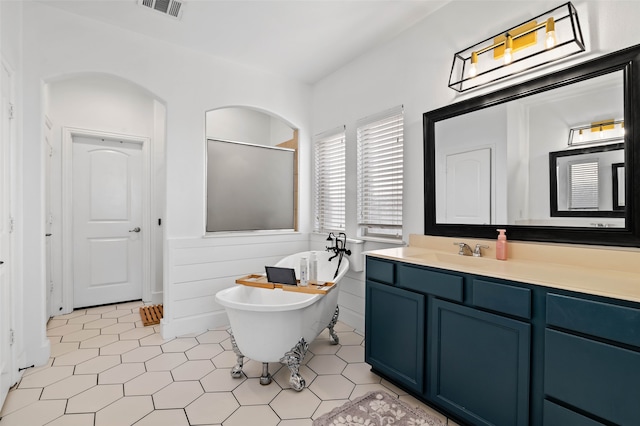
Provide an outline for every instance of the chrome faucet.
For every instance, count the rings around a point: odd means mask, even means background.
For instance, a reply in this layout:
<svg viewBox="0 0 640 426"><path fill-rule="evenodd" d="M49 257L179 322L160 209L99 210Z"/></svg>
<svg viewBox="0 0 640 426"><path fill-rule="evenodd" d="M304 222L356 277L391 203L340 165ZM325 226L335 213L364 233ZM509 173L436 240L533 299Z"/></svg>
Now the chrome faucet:
<svg viewBox="0 0 640 426"><path fill-rule="evenodd" d="M475 248L473 252L473 256L476 257L481 257L482 255L481 249L483 248L486 249L490 248L490 247L486 245L476 244Z"/></svg>
<svg viewBox="0 0 640 426"><path fill-rule="evenodd" d="M454 242L453 244L458 246L459 248L458 255L463 255L461 256L468 255L472 255L472 251L471 247L467 244L463 242Z"/></svg>

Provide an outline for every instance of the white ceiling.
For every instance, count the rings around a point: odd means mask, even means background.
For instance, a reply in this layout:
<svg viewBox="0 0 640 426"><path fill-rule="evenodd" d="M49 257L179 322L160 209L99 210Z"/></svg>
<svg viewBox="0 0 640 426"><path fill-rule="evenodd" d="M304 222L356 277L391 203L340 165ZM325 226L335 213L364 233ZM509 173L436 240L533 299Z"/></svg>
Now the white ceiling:
<svg viewBox="0 0 640 426"><path fill-rule="evenodd" d="M313 83L325 77L378 44L389 39L418 22L450 0L210 0L184 0L182 20L177 20L154 10L138 5L137 0L40 0L40 2L89 18L203 52L216 57L270 72L291 77L306 83Z"/></svg>

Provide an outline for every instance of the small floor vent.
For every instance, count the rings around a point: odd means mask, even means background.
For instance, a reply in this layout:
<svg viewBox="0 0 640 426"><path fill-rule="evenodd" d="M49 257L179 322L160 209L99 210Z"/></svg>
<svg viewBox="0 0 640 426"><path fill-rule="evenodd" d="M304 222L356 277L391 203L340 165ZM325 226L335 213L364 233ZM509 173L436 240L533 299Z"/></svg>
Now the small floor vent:
<svg viewBox="0 0 640 426"><path fill-rule="evenodd" d="M167 15L177 19L181 19L183 8L183 1L173 0L138 0L138 4L160 12Z"/></svg>

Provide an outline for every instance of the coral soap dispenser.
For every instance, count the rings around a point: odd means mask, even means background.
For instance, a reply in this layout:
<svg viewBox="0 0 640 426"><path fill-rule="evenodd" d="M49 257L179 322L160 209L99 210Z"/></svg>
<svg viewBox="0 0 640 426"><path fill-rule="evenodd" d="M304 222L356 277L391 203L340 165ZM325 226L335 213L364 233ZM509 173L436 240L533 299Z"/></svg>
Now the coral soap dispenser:
<svg viewBox="0 0 640 426"><path fill-rule="evenodd" d="M506 229L496 229L499 233L496 244L496 259L501 260L507 260L507 248Z"/></svg>

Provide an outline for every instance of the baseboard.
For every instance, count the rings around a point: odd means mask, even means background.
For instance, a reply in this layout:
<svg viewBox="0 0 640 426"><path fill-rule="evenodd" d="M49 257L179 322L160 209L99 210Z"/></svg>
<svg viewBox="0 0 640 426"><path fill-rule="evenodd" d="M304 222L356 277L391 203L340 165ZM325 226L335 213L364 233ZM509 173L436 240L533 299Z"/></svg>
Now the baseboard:
<svg viewBox="0 0 640 426"><path fill-rule="evenodd" d="M44 365L48 362L51 352L51 346L49 338L45 338L41 343L39 347L32 351L25 353L26 356L22 357L20 363L17 367L22 368L27 367L33 365L37 367Z"/></svg>
<svg viewBox="0 0 640 426"><path fill-rule="evenodd" d="M195 316L188 317L170 321L168 321L166 317L161 320L161 334L164 340L184 335L200 332L204 332L210 329L213 329L230 324L225 311L218 311Z"/></svg>
<svg viewBox="0 0 640 426"><path fill-rule="evenodd" d="M162 304L163 302L163 292L152 292L151 299L151 304L157 305L158 304Z"/></svg>

